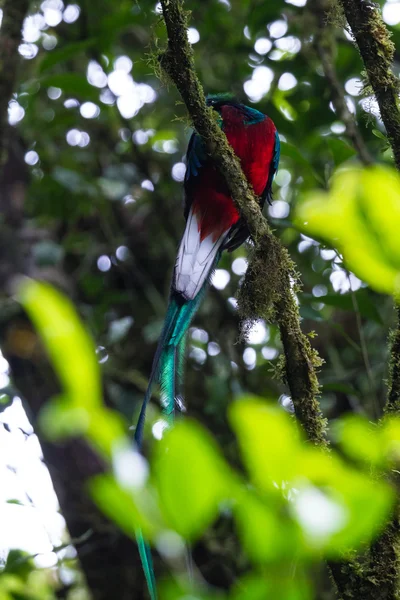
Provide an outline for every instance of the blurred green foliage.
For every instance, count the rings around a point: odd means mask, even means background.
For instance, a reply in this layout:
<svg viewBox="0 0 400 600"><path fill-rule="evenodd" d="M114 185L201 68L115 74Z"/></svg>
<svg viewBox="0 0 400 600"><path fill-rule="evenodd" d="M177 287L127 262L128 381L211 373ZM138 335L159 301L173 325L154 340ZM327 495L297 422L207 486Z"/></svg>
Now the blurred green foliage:
<svg viewBox="0 0 400 600"><path fill-rule="evenodd" d="M87 335L71 303L49 285L31 281L26 281L20 284L20 299L35 325L41 333L51 360L65 391L58 399L46 407L42 413L43 427L49 437L57 438L70 434L86 434L95 447L107 456L111 456L114 440L123 435L124 430L121 418L116 412L109 411L102 405L102 397L100 371L93 342Z"/></svg>
<svg viewBox="0 0 400 600"><path fill-rule="evenodd" d="M400 180L396 170L379 167L373 169L357 170L346 169L335 175L329 193L314 192L298 207L296 223L303 232L316 238L322 239L339 250L344 257L345 265L373 288L380 292L396 295L400 294L400 251L399 240L400 218Z"/></svg>
<svg viewBox="0 0 400 600"><path fill-rule="evenodd" d="M8 555L0 576L0 596L1 600L16 600L19 598L23 598L27 600L52 600L56 598L53 592L53 588L50 574L37 569L31 557L25 553L17 550L11 550Z"/></svg>
<svg viewBox="0 0 400 600"><path fill-rule="evenodd" d="M236 436L247 475L229 466L212 437L203 427L189 419L179 421L170 431L162 418L152 425L167 428L153 444L150 474L142 456L132 449L122 427L116 429L115 424L120 422L115 413L102 405L99 396L90 397L90 390L99 391L100 379L93 346L70 302L61 294L46 284L26 280L20 288L19 299L37 327L65 389L62 402L54 399L45 410L42 426L47 435L55 436L83 434L108 457L109 473L94 477L90 485L91 493L103 511L132 537L139 527L167 560L184 561L184 539L192 543L201 536L221 512L234 520L244 550L255 569L253 578L240 585L251 590L246 597L255 597L273 587L277 598L285 598L296 590L294 598L311 598L308 588L301 592L303 573L312 562L321 559L321 554L329 558L341 558L361 545L367 545L379 531L393 504L394 492L381 476L400 459L400 420L393 419L374 429L354 416L337 424L336 431L338 444L350 458L378 469L372 477L367 471L347 463L337 453L324 451L306 444L292 419L279 408L259 398L246 396L232 404L229 410L229 421ZM283 571L289 562L297 564L300 580L295 575L288 583L284 578L277 580L274 571ZM49 426L48 414L63 424L62 428ZM76 388L79 381L83 384L88 380L88 388ZM267 568L263 575L255 576L260 568ZM229 598L237 598L234 590Z"/></svg>

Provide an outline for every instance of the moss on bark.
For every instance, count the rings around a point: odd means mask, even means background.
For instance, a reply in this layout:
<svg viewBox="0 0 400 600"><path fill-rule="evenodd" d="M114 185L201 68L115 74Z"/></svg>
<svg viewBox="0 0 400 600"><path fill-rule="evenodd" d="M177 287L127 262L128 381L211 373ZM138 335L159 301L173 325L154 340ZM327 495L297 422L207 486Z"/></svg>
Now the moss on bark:
<svg viewBox="0 0 400 600"><path fill-rule="evenodd" d="M388 30L383 21L379 6L369 0L339 0L364 63L368 79L378 102L380 112L393 152L396 165L400 171L400 122L399 99L400 84L399 79L392 73L392 64L395 48Z"/></svg>
<svg viewBox="0 0 400 600"><path fill-rule="evenodd" d="M390 339L390 343L391 347L390 352L389 377L389 391L387 404L385 410L387 414L393 413L400 414L400 307L397 307L397 316L398 320L396 329L391 332Z"/></svg>

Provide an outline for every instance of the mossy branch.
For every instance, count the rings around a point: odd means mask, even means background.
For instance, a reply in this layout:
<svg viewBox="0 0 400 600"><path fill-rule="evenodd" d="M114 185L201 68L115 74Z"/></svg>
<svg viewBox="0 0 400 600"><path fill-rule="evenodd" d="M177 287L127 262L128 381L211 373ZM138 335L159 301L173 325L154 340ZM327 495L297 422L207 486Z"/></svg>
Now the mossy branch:
<svg viewBox="0 0 400 600"><path fill-rule="evenodd" d="M187 18L182 0L160 0L168 35L168 47L158 58L162 68L177 87L185 103L195 128L204 140L207 150L224 176L233 199L247 225L255 245L239 298L239 311L243 321L265 318L273 319L279 324L285 354L286 376L296 413L310 440L317 444L326 445L325 421L322 417L317 399L319 388L316 371L321 362L306 336L301 332L299 314L292 287L297 278L296 271L287 251L273 234L261 211L257 198L242 171L239 160L228 143L225 135L216 122L213 111L206 106L204 92L196 74L192 50L187 37Z"/></svg>
<svg viewBox="0 0 400 600"><path fill-rule="evenodd" d="M400 307L397 307L397 312L398 324L396 330L392 331L391 340L390 365L389 366L390 371L388 399L386 406L386 412L400 414Z"/></svg>
<svg viewBox="0 0 400 600"><path fill-rule="evenodd" d="M17 67L20 59L18 48L21 42L23 21L28 10L29 6L29 0L6 0L3 4L3 17L0 32L0 168L5 162L5 153L8 143L8 105L15 87Z"/></svg>
<svg viewBox="0 0 400 600"><path fill-rule="evenodd" d="M392 65L395 48L390 35L383 21L378 5L368 0L339 0L359 50L365 66L369 82L374 92L393 152L396 166L400 171L400 140L399 79L392 73Z"/></svg>

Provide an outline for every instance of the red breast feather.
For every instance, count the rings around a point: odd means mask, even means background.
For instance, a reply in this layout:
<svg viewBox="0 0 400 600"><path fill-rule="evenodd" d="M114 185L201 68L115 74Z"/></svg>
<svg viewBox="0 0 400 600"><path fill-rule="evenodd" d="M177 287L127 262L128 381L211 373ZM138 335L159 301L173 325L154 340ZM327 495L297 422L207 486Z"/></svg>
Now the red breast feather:
<svg viewBox="0 0 400 600"><path fill-rule="evenodd" d="M221 112L224 124L223 128L229 142L240 159L242 168L256 195L261 195L267 184L274 149L276 128L271 120L267 116L263 121L247 125L243 121L245 115L239 110L232 106L224 106ZM225 231L237 222L240 216L234 205L224 179L215 166L210 165L202 169L193 196L192 209L197 218L201 240L211 235L215 240Z"/></svg>

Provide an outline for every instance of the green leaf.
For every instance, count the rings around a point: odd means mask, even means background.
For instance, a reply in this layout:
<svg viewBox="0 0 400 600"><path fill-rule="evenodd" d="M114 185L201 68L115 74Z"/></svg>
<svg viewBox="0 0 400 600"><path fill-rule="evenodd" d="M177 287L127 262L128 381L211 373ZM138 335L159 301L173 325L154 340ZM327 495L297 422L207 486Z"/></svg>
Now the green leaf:
<svg viewBox="0 0 400 600"><path fill-rule="evenodd" d="M348 415L343 417L333 425L333 433L336 441L347 455L353 459L375 465L383 465L385 461L385 453L386 449L382 438L381 429L356 415Z"/></svg>
<svg viewBox="0 0 400 600"><path fill-rule="evenodd" d="M5 564L3 573L4 572L11 574L17 575L25 581L34 568L34 563L32 557L25 551L13 548L9 550Z"/></svg>
<svg viewBox="0 0 400 600"><path fill-rule="evenodd" d="M212 522L216 516L221 502L231 496L233 477L230 472L211 436L199 425L192 421L187 420L183 422L178 422L173 429L165 433L161 441L157 444L155 456L152 462L154 469L154 480L157 487L160 499L160 505L166 520L175 531L187 539L193 540L199 537Z"/></svg>
<svg viewBox="0 0 400 600"><path fill-rule="evenodd" d="M379 130L375 129L372 129L372 131L373 135L382 140L386 142L387 144L388 140L387 138L384 134L384 133Z"/></svg>
<svg viewBox="0 0 400 600"><path fill-rule="evenodd" d="M127 489L120 485L112 475L108 474L102 474L91 478L88 485L90 493L95 501L102 511L122 529L128 535L135 540L137 532L140 529L145 537L150 540L165 527L154 499L154 495L144 488L139 490Z"/></svg>
<svg viewBox="0 0 400 600"><path fill-rule="evenodd" d="M273 600L311 600L313 596L311 592L309 581L300 574L301 567L297 564L295 576L290 571L286 563L285 568L273 572L265 571L259 574L250 574L239 580L236 584L231 596L231 600Z"/></svg>
<svg viewBox="0 0 400 600"><path fill-rule="evenodd" d="M223 591L219 591L215 588L210 588L200 584L196 585L196 581L192 577L192 582L183 577L182 572L178 575L180 576L173 579L172 577L166 580L161 581L159 586L160 596L163 600L228 600L228 596Z"/></svg>
<svg viewBox="0 0 400 600"><path fill-rule="evenodd" d="M13 398L11 394L5 393L0 393L0 412L1 412L7 408L12 402Z"/></svg>
<svg viewBox="0 0 400 600"><path fill-rule="evenodd" d="M96 46L98 42L97 38L91 38L83 41L70 43L60 48L51 51L47 53L40 63L39 72L43 73L52 67L67 61L73 58L91 48Z"/></svg>
<svg viewBox="0 0 400 600"><path fill-rule="evenodd" d="M383 438L387 454L389 459L394 460L398 465L400 462L400 417L392 417L386 420L382 433Z"/></svg>
<svg viewBox="0 0 400 600"><path fill-rule="evenodd" d="M65 168L60 166L56 166L53 170L52 175L55 181L60 184L67 189L76 193L89 193L94 196L96 189L92 183L87 182L83 174L75 170Z"/></svg>
<svg viewBox="0 0 400 600"><path fill-rule="evenodd" d="M311 306L304 305L300 306L300 315L302 319L306 319L316 321L322 321L324 320L322 316L320 311L315 310L312 306ZM314 298L313 302L317 302L320 300Z"/></svg>
<svg viewBox="0 0 400 600"><path fill-rule="evenodd" d="M98 408L101 403L102 396L99 365L97 361L93 342L84 329L72 304L67 298L48 284L30 280L24 280L20 283L18 296L21 303L27 312L41 336L53 365L70 400L79 407L86 409Z"/></svg>
<svg viewBox="0 0 400 600"><path fill-rule="evenodd" d="M298 207L295 223L305 234L326 240L330 245L336 247L343 255L348 268L379 292L394 294L400 293L400 245L398 241L400 226L400 180L398 174L392 169L381 167L375 167L368 169L355 169L340 171L333 179L331 191L327 194L323 192L314 192L308 195L304 202Z"/></svg>
<svg viewBox="0 0 400 600"><path fill-rule="evenodd" d="M374 481L358 471L349 467L335 455L324 453L314 448L308 448L299 455L297 478L293 482L296 492L291 507L294 515L303 529L305 541L311 553L321 550L329 557L338 558L343 554L371 541L382 527L392 507L395 495L391 487L383 481Z"/></svg>
<svg viewBox="0 0 400 600"><path fill-rule="evenodd" d="M231 405L228 414L229 421L237 436L244 461L254 483L263 491L270 492L277 489L275 485L293 477L295 470L295 463L294 458L299 447L298 434L295 426L286 413L280 408L254 397L245 397Z"/></svg>
<svg viewBox="0 0 400 600"><path fill-rule="evenodd" d="M333 293L329 293L323 296L317 298L311 294L300 294L300 304L309 304L317 302L321 302L329 306L333 306L345 310L354 311L354 307L353 296L355 299L361 316L374 321L381 325L383 324L380 314L376 305L371 298L371 292L366 289L361 289L354 292L341 294Z"/></svg>
<svg viewBox="0 0 400 600"><path fill-rule="evenodd" d="M273 101L274 105L279 112L283 115L286 120L290 121L294 121L297 119L298 115L294 107L290 103L285 96L280 90L276 90L273 96Z"/></svg>
<svg viewBox="0 0 400 600"><path fill-rule="evenodd" d="M295 521L289 519L284 513L280 504L263 502L255 493L243 487L233 507L233 511L242 545L250 560L257 564L261 564L289 560L300 552L301 530Z"/></svg>
<svg viewBox="0 0 400 600"><path fill-rule="evenodd" d="M317 182L323 183L322 179L316 171L312 167L311 161L306 158L296 145L287 142L281 142L281 150L282 154L285 158L289 157L293 162L296 167L301 168L304 173L309 177L312 184L314 184Z"/></svg>
<svg viewBox="0 0 400 600"><path fill-rule="evenodd" d="M338 166L342 163L348 160L352 157L355 156L356 152L354 148L344 140L339 138L333 137L326 137L325 141L329 148L332 154L334 161L335 165Z"/></svg>
<svg viewBox="0 0 400 600"><path fill-rule="evenodd" d="M90 413L86 407L78 405L76 397L66 394L51 398L53 399L42 408L40 415L40 426L48 439L54 441L67 437L88 434L90 425L91 417Z"/></svg>
<svg viewBox="0 0 400 600"><path fill-rule="evenodd" d="M16 597L24 598L25 585L23 580L18 576L10 574L1 574L0 600L15 600Z"/></svg>
<svg viewBox="0 0 400 600"><path fill-rule="evenodd" d="M152 143L159 141L174 140L176 139L176 131L169 129L159 129L151 138Z"/></svg>
<svg viewBox="0 0 400 600"><path fill-rule="evenodd" d="M49 285L31 280L25 280L20 284L18 296L21 302L41 336L52 363L63 387L63 393L43 408L40 415L40 423L49 438L54 439L70 435L86 434L95 448L108 458L112 458L115 448L124 440L125 430L121 415L103 407L100 371L93 342L86 332L73 306L68 299Z"/></svg>

